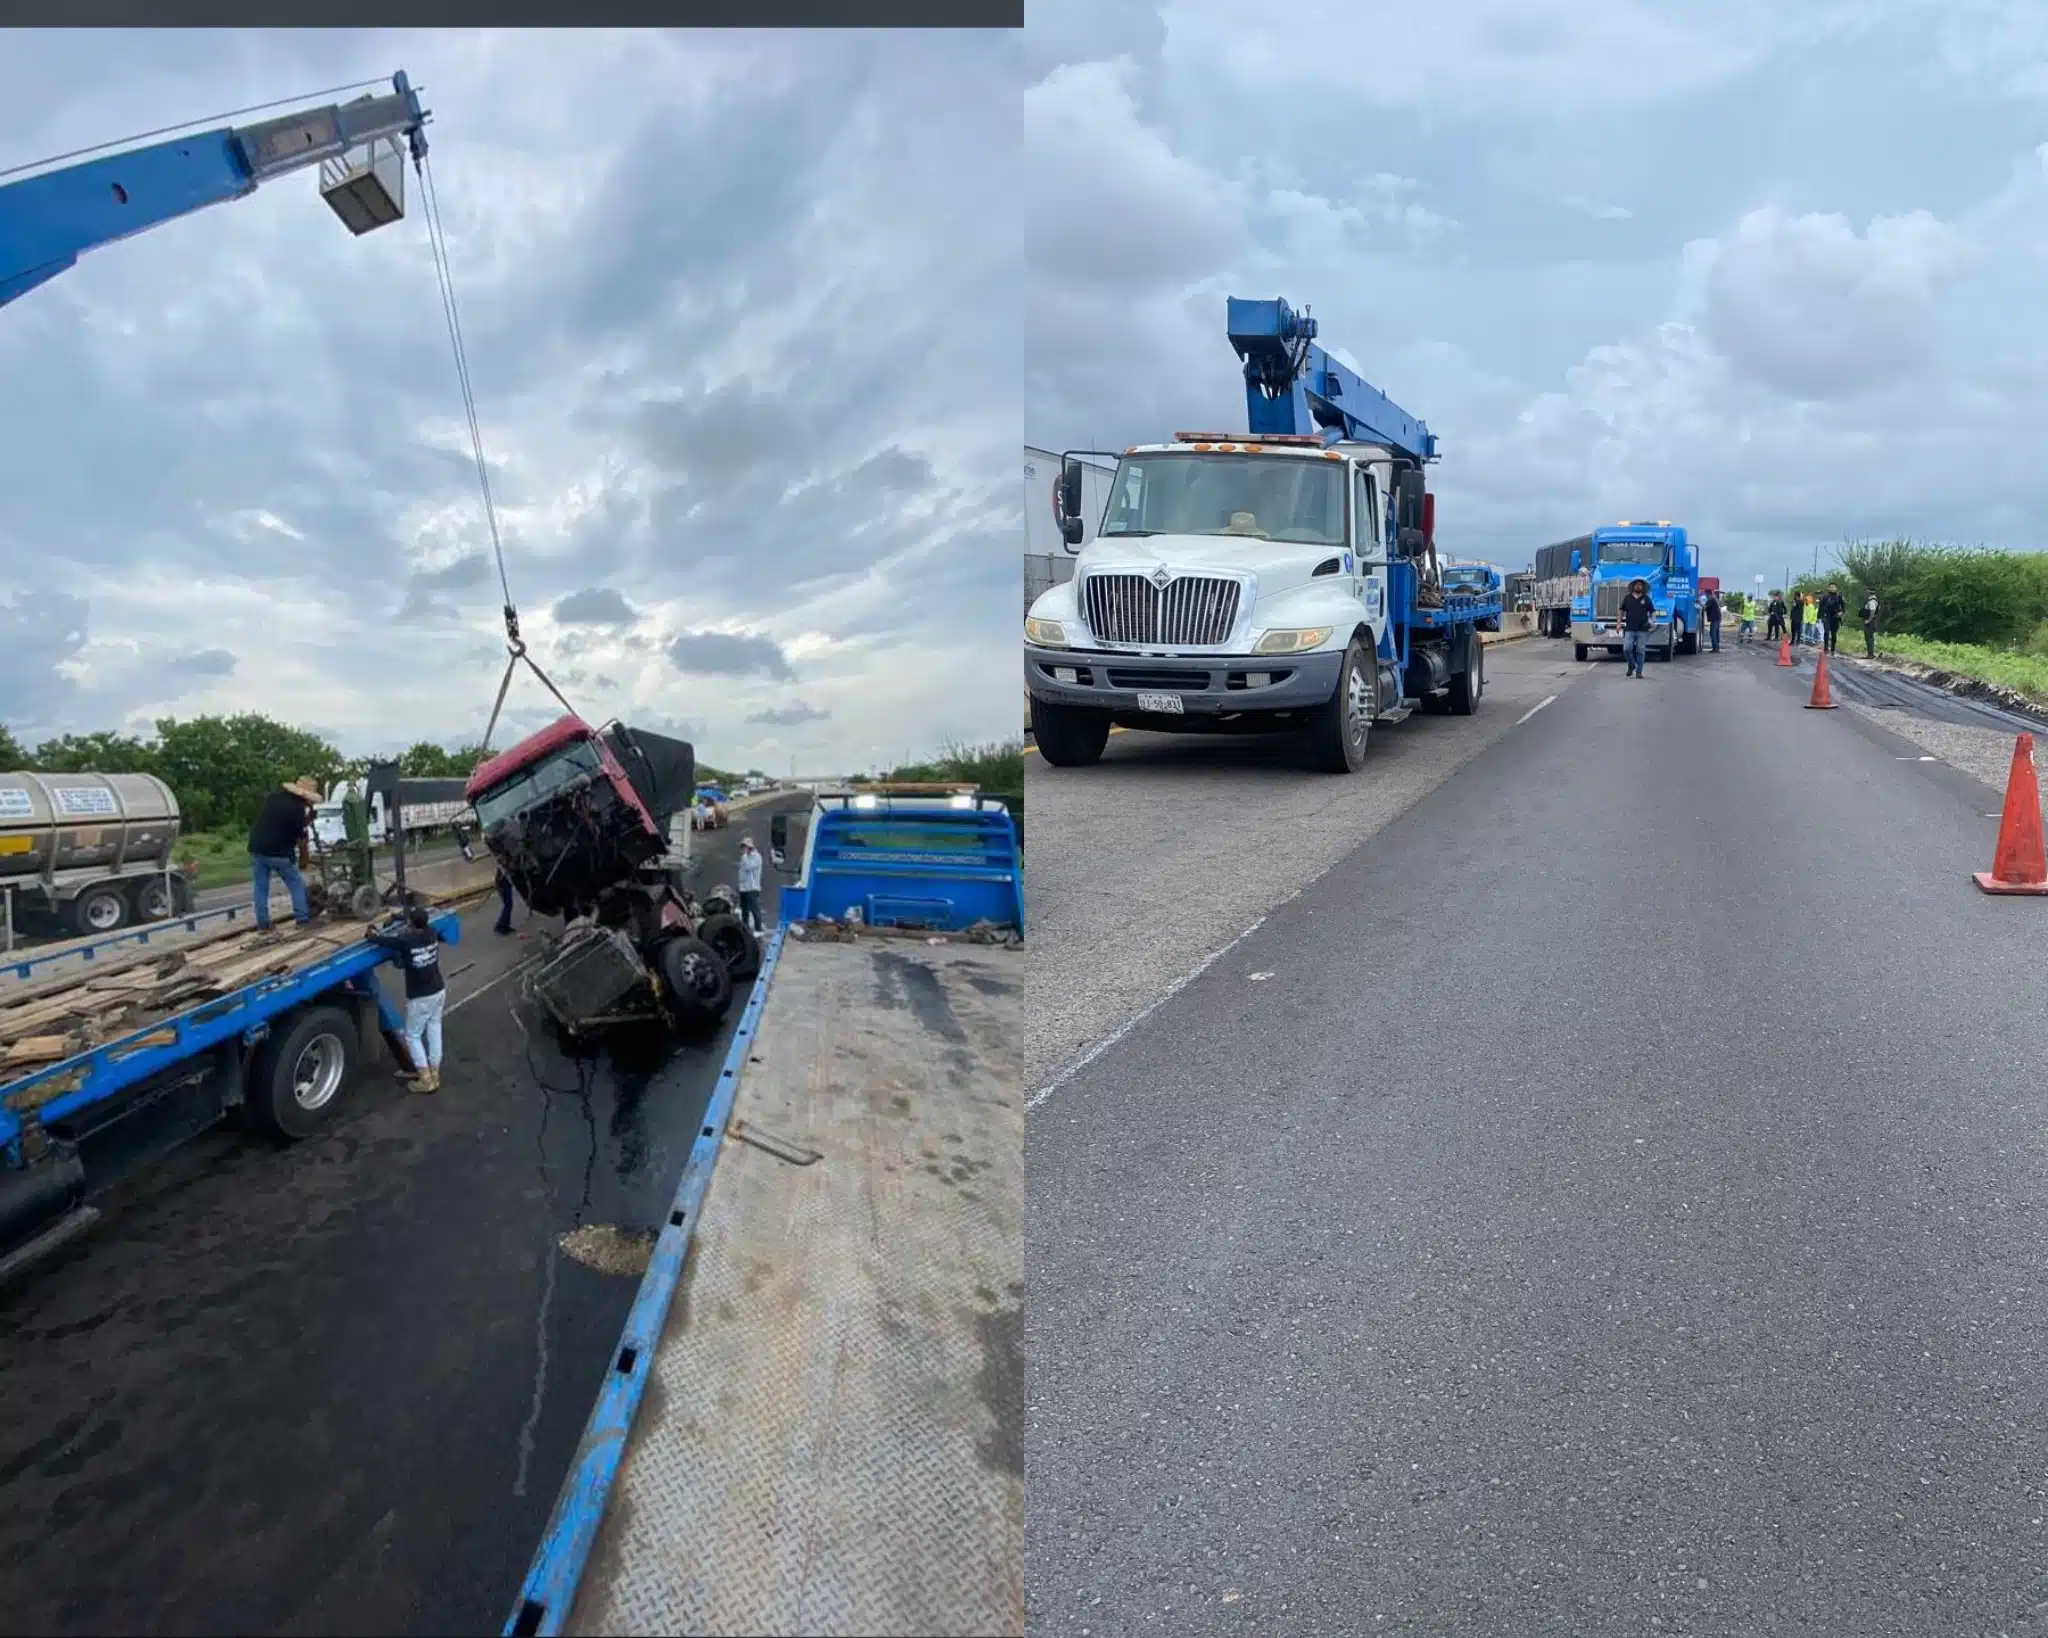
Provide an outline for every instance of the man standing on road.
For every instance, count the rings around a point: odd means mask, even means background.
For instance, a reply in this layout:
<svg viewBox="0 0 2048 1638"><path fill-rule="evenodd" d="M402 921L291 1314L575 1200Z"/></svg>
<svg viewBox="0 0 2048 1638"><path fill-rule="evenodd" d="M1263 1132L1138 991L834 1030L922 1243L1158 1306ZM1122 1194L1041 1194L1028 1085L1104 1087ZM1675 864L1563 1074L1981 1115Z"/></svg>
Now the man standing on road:
<svg viewBox="0 0 2048 1638"><path fill-rule="evenodd" d="M1627 676L1642 677L1648 632L1654 619L1655 612L1645 579L1632 580L1620 606L1624 655L1627 665Z"/></svg>
<svg viewBox="0 0 2048 1638"><path fill-rule="evenodd" d="M1756 602L1754 597L1738 593L1734 595L1741 598L1738 610L1738 645L1748 645L1753 641L1756 618Z"/></svg>
<svg viewBox="0 0 2048 1638"><path fill-rule="evenodd" d="M1845 601L1835 583L1830 583L1819 604L1819 616L1824 636L1824 652L1831 654L1836 652L1838 631L1846 608Z"/></svg>
<svg viewBox="0 0 2048 1638"><path fill-rule="evenodd" d="M1787 634L1788 606L1782 593L1773 591L1768 607L1768 624L1767 635L1770 640L1780 640Z"/></svg>
<svg viewBox="0 0 2048 1638"><path fill-rule="evenodd" d="M1875 635L1878 613L1878 602L1874 593L1867 593L1862 606L1862 623L1865 640L1867 657L1875 658Z"/></svg>
<svg viewBox="0 0 2048 1638"><path fill-rule="evenodd" d="M513 930L514 892L513 883L503 867L496 868L494 885L500 904L500 911L494 927L494 932L500 935L509 935Z"/></svg>
<svg viewBox="0 0 2048 1638"><path fill-rule="evenodd" d="M372 929L365 935L370 942L392 953L404 968L406 1000L403 1034L414 1069L406 1078L418 1092L431 1093L439 1091L439 1071L442 1055L442 1022L446 1000L446 984L440 968L440 939L424 906L414 905L406 913L405 920L383 930Z"/></svg>
<svg viewBox="0 0 2048 1638"><path fill-rule="evenodd" d="M1802 635L1802 641L1808 645L1814 644L1818 639L1818 630L1814 600L1811 594L1801 594L1800 628Z"/></svg>
<svg viewBox="0 0 2048 1638"><path fill-rule="evenodd" d="M737 883L742 918L746 925L758 933L764 928L760 909L763 871L762 860L751 837L743 837L740 843Z"/></svg>
<svg viewBox="0 0 2048 1638"><path fill-rule="evenodd" d="M282 877L288 892L296 925L306 925L311 919L305 883L300 866L308 862L308 834L321 793L317 785L307 777L285 783L266 795L249 833L248 846L251 861L255 924L259 932L269 932L272 876Z"/></svg>
<svg viewBox="0 0 2048 1638"><path fill-rule="evenodd" d="M1710 652L1719 652L1722 608L1718 593L1710 590L1707 595L1704 606L1704 614L1709 636Z"/></svg>

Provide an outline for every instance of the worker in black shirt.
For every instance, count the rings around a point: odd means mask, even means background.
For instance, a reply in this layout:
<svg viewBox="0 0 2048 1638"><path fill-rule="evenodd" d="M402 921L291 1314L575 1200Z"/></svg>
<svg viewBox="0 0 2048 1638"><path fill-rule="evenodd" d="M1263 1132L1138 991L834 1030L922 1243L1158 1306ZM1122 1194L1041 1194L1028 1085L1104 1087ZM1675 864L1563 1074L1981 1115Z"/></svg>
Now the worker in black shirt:
<svg viewBox="0 0 2048 1638"><path fill-rule="evenodd" d="M1830 583L1826 592L1819 601L1818 614L1824 637L1824 652L1833 654L1836 650L1838 632L1846 609L1846 601L1836 584Z"/></svg>
<svg viewBox="0 0 2048 1638"><path fill-rule="evenodd" d="M1710 638L1710 652L1719 652L1720 632L1723 615L1722 605L1718 593L1710 590L1707 594L1703 607L1703 611Z"/></svg>
<svg viewBox="0 0 2048 1638"><path fill-rule="evenodd" d="M428 1094L439 1091L439 1071L442 1055L442 1023L447 989L440 967L440 941L425 907L416 905L408 910L403 920L384 930L371 929L366 935L369 941L392 953L404 970L406 998L403 1033L414 1071L406 1077L415 1089Z"/></svg>
<svg viewBox="0 0 2048 1638"><path fill-rule="evenodd" d="M1645 580L1639 578L1631 581L1628 591L1620 605L1624 654L1627 662L1627 676L1642 677L1648 633L1655 618L1655 609Z"/></svg>
<svg viewBox="0 0 2048 1638"><path fill-rule="evenodd" d="M249 833L248 848L251 859L255 926L266 933L270 927L271 878L282 877L292 903L295 925L305 925L311 918L306 888L300 866L307 862L307 837L321 793L318 786L309 777L283 783L266 795Z"/></svg>

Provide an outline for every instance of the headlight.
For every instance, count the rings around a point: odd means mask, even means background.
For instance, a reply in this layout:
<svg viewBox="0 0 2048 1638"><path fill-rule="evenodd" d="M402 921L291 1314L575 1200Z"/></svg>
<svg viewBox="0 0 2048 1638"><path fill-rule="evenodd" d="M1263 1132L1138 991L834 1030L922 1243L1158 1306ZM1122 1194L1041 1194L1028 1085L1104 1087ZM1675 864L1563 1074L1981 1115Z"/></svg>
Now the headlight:
<svg viewBox="0 0 2048 1638"><path fill-rule="evenodd" d="M1329 638L1334 627L1268 631L1256 642L1254 652L1261 654L1293 654L1313 650Z"/></svg>
<svg viewBox="0 0 2048 1638"><path fill-rule="evenodd" d="M1055 621L1027 617L1025 624L1026 641L1042 647L1066 647L1067 643L1062 624Z"/></svg>

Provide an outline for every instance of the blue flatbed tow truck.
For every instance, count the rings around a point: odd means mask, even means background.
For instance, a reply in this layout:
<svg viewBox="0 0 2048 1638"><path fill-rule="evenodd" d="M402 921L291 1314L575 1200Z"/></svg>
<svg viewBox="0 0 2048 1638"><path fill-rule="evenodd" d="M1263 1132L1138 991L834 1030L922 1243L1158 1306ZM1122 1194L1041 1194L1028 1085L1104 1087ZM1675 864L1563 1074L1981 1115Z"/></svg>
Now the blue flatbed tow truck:
<svg viewBox="0 0 2048 1638"><path fill-rule="evenodd" d="M237 1111L257 1131L288 1142L311 1136L335 1117L358 1070L380 1060L403 1020L375 976L391 955L367 939L362 923L319 922L269 938L236 925L237 911L215 911L7 962L0 987L0 1280L20 1270L87 1230L99 1216L91 1200L123 1176ZM444 943L460 939L458 916L446 909L432 918Z"/></svg>
<svg viewBox="0 0 2048 1638"><path fill-rule="evenodd" d="M513 1633L1022 1634L1022 887L1015 826L1001 802L966 789L894 786L821 794L813 807L796 884L781 889L781 916L550 1524L504 1630ZM771 850L780 869L791 853L787 815L774 819Z"/></svg>

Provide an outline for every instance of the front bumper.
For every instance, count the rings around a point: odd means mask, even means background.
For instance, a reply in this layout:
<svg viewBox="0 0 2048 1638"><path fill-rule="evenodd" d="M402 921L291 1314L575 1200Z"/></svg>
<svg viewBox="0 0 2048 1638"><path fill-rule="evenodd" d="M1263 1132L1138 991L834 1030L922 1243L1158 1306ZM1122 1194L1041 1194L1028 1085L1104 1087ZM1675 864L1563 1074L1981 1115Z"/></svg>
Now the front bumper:
<svg viewBox="0 0 2048 1638"><path fill-rule="evenodd" d="M1125 715L1139 715L1139 693L1177 694L1189 718L1247 712L1298 711L1326 703L1335 693L1344 655L1342 650L1290 656L1258 657L1243 655L1162 658L1107 651L1040 648L1025 644L1026 689L1034 697L1053 704L1110 710ZM1261 675L1271 680L1261 683L1252 680ZM1073 680L1055 675L1064 670Z"/></svg>
<svg viewBox="0 0 2048 1638"><path fill-rule="evenodd" d="M1574 621L1571 627L1571 637L1574 642L1597 647L1610 647L1618 651L1622 647L1623 637L1621 631L1598 626L1590 622ZM1672 641L1670 623L1653 626L1645 635L1646 645L1651 648L1661 648Z"/></svg>

